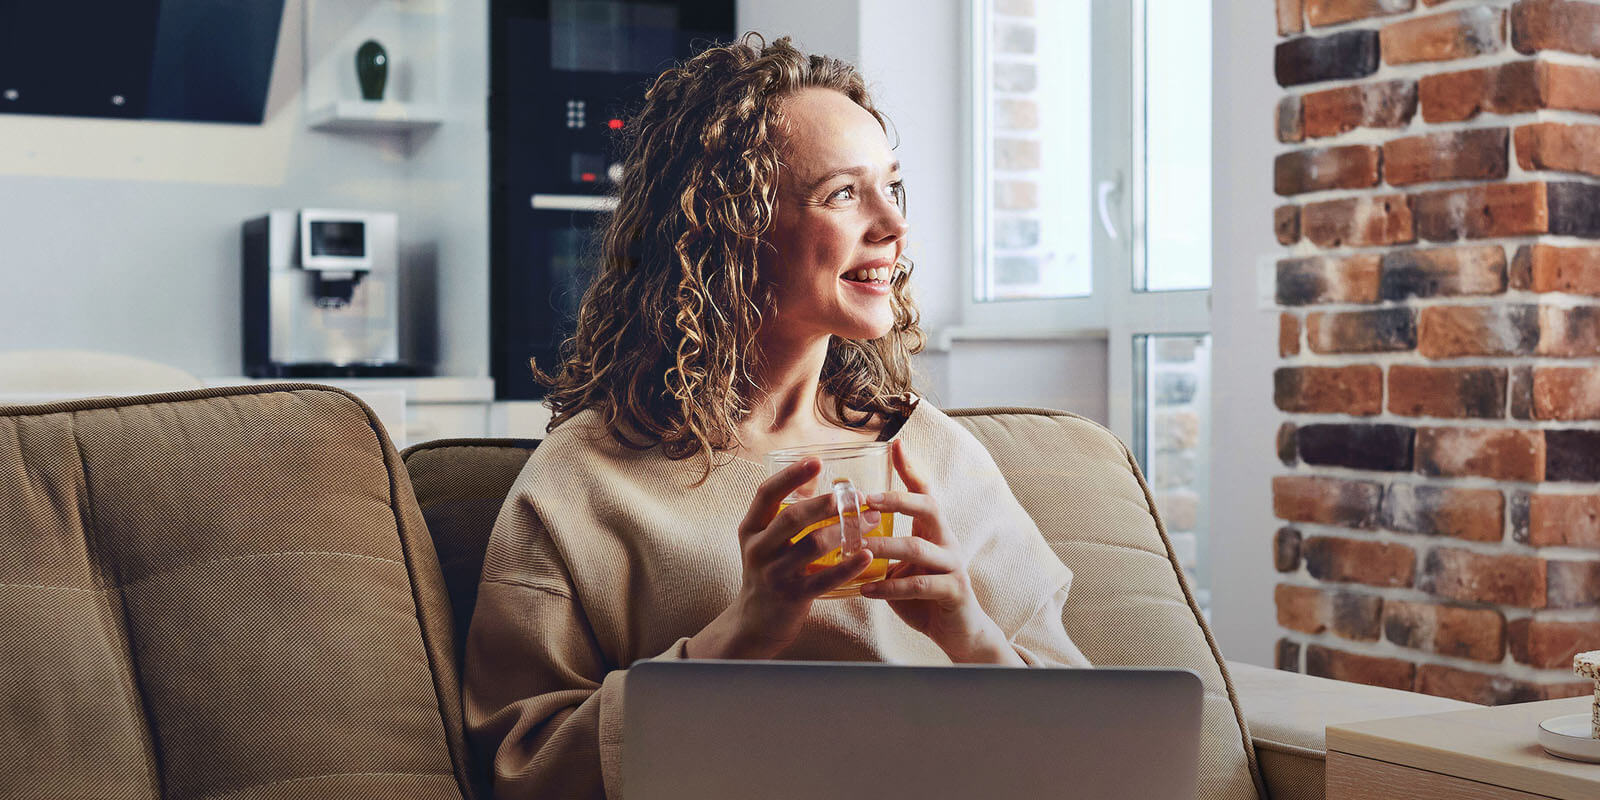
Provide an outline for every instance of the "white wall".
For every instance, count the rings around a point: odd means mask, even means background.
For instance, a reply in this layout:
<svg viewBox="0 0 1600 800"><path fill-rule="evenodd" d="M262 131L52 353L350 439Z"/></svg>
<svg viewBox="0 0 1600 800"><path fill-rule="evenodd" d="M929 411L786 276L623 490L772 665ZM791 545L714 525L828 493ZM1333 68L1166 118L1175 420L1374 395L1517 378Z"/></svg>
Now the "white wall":
<svg viewBox="0 0 1600 800"><path fill-rule="evenodd" d="M305 127L302 97L304 62L351 61L349 52L302 54L304 0L288 1L269 90L266 120L259 126L0 115L0 279L0 349L77 348L128 354L163 362L202 376L237 375L241 370L239 224L271 208L312 206L385 209L400 212L402 251L414 257L422 278L437 263L440 318L451 327L425 350L438 353L441 374L487 375L486 287L487 263L486 1L407 0L411 13L435 14L451 36L443 101L454 112L450 122L408 146L404 137L323 133ZM397 63L415 63L416 54L394 52ZM340 0L344 9L380 0ZM432 299L407 304L429 308Z"/></svg>
<svg viewBox="0 0 1600 800"><path fill-rule="evenodd" d="M908 254L917 265L913 283L925 330L931 331L961 323L963 236L963 109L965 13L963 0L819 0L800 4L789 0L740 0L737 7L739 30L756 30L771 39L790 34L802 49L853 60L865 75L877 104L891 120L908 192L910 235ZM1106 349L1103 341L1046 342L957 342L950 352L927 351L916 360L921 385L935 403L946 406L1029 405L1063 408L1106 422Z"/></svg>
<svg viewBox="0 0 1600 800"><path fill-rule="evenodd" d="M1277 30L1272 5L1251 0L1218 0L1214 11L1213 182L1213 249L1214 279L1212 319L1214 340L1210 525L1213 572L1213 630L1228 658L1271 666L1276 633L1272 588L1275 581L1270 542L1277 525L1271 512L1270 481L1275 465L1275 420L1280 416L1273 406L1271 374L1277 359L1277 315L1257 305L1257 269L1276 249L1270 214L1277 203L1272 193L1271 156L1277 146L1272 133L1272 111L1279 94L1271 66Z"/></svg>

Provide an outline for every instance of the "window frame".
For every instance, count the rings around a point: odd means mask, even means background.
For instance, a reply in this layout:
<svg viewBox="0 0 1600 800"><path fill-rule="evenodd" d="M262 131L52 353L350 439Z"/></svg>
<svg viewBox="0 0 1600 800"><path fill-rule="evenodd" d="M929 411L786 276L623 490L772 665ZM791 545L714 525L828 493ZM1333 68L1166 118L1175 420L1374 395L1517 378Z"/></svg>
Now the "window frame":
<svg viewBox="0 0 1600 800"><path fill-rule="evenodd" d="M1096 194L1090 206L1099 217L1091 227L1091 295L1056 299L976 301L978 278L989 266L991 168L993 153L990 134L993 114L990 47L993 41L992 0L967 0L963 60L968 73L962 100L963 125L963 238L961 324L935 333L935 345L946 350L959 340L1104 340L1107 345L1108 427L1125 441L1134 441L1137 412L1135 336L1210 333L1210 289L1159 291L1137 289L1145 270L1145 3L1122 0L1091 0L1091 101L1096 111L1091 122L1091 183Z"/></svg>

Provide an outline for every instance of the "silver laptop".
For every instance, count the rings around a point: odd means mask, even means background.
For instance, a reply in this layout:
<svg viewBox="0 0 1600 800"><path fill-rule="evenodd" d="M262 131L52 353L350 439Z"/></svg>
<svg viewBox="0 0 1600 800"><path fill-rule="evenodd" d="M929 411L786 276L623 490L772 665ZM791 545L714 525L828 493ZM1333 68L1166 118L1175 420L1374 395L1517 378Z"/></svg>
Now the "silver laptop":
<svg viewBox="0 0 1600 800"><path fill-rule="evenodd" d="M644 661L629 669L624 696L623 787L626 800L677 800L719 798L866 800L1071 797L1104 800L1189 800L1194 794L1203 684L1193 671L1174 669L1030 669L987 666L921 667L848 663L717 661Z"/></svg>

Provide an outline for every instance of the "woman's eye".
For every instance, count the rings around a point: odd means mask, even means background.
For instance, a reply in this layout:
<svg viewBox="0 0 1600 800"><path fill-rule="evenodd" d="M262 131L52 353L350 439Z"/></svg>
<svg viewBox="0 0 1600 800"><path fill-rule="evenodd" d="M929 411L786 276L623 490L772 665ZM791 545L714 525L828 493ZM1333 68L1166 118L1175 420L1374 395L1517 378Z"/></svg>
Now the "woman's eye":
<svg viewBox="0 0 1600 800"><path fill-rule="evenodd" d="M854 189L850 186L846 186L834 191L828 198L830 201L851 199L854 195Z"/></svg>
<svg viewBox="0 0 1600 800"><path fill-rule="evenodd" d="M897 201L903 197L905 191L903 181L896 181L888 184L888 192L890 196Z"/></svg>

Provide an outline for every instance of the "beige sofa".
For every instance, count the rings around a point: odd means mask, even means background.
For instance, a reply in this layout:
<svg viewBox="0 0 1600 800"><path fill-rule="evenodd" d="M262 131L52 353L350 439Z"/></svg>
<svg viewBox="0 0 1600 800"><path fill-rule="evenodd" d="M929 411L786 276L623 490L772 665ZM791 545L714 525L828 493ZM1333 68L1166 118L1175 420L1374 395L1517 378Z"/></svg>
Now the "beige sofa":
<svg viewBox="0 0 1600 800"><path fill-rule="evenodd" d="M0 408L0 651L8 655L0 669L0 746L13 764L0 772L0 795L11 797L487 797L485 776L462 735L458 662L488 528L534 441L468 440L430 443L396 454L371 411L346 392L312 385L282 384ZM1069 414L1027 408L951 411L990 449L1017 495L1076 576L1064 623L1091 659L1100 664L1176 665L1196 670L1206 684L1200 798L1321 797L1322 728L1329 721L1432 712L1465 704L1225 663L1193 602L1135 464L1125 447L1101 427Z"/></svg>

